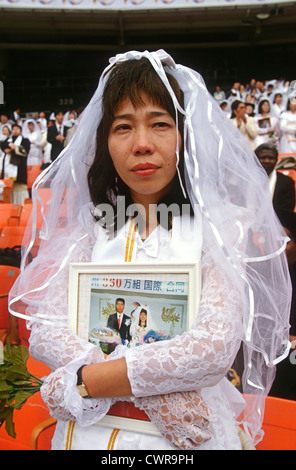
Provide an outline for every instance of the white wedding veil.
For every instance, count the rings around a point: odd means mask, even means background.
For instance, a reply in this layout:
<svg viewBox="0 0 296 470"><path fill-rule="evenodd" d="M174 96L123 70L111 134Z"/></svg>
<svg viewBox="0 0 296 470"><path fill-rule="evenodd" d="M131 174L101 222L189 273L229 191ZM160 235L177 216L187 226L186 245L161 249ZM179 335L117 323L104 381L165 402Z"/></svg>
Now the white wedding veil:
<svg viewBox="0 0 296 470"><path fill-rule="evenodd" d="M245 430L254 443L260 440L260 429L264 411L264 398L269 391L275 374L275 365L289 353L289 322L291 295L290 279L285 253L287 238L273 210L266 174L245 139L225 114L208 91L202 78L198 73L184 66L175 64L172 58L163 51L151 52L140 52L132 51L113 58L101 77L96 91L81 116L75 133L69 144L52 164L37 178L32 189L33 213L25 234L21 273L10 294L10 312L31 322L38 321L52 324L57 327L64 323L55 315L39 316L38 307L54 277L68 265L71 254L79 242L86 237L94 241L94 222L91 212L92 205L88 187L87 174L96 152L96 132L102 116L102 95L111 67L120 62L147 57L170 93L177 112L184 116L184 148L185 188L193 208L197 204L203 215L204 246L210 249L216 262L226 273L240 292L244 325L244 335L241 339L243 345L244 369L242 380L242 389L248 403L242 420ZM184 94L184 109L179 105L165 73L173 75L178 82ZM38 218L37 209L42 215L42 222ZM38 256L34 258L34 251L38 249Z"/></svg>

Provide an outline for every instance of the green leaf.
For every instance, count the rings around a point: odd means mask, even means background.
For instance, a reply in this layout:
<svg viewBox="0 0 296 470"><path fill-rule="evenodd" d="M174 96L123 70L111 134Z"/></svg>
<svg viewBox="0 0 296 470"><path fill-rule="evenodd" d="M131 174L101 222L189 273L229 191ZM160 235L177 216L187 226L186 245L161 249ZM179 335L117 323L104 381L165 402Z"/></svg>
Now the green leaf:
<svg viewBox="0 0 296 470"><path fill-rule="evenodd" d="M29 356L28 350L22 345L18 346L14 346L11 351L11 358L13 365L6 371L5 376L6 380L13 382L17 380L23 380L28 379L30 375L27 369L26 363Z"/></svg>
<svg viewBox="0 0 296 470"><path fill-rule="evenodd" d="M9 338L8 338L5 345L3 353L4 355L4 361L7 362L12 362L12 358L11 351L10 342Z"/></svg>
<svg viewBox="0 0 296 470"><path fill-rule="evenodd" d="M13 406L15 409L19 409L34 392L30 391L24 391L20 390L22 391L17 392L15 396L15 400L14 401Z"/></svg>
<svg viewBox="0 0 296 470"><path fill-rule="evenodd" d="M11 390L11 386L5 381L7 380L4 380L0 379L0 395L2 395L2 393L5 393L10 391Z"/></svg>
<svg viewBox="0 0 296 470"><path fill-rule="evenodd" d="M5 363L4 361L1 365L0 363L0 377L4 372L5 374L5 372L8 368L12 366L12 363L10 362L5 361Z"/></svg>
<svg viewBox="0 0 296 470"><path fill-rule="evenodd" d="M0 422L3 422L5 420L7 413L7 407L4 400L0 400Z"/></svg>
<svg viewBox="0 0 296 470"><path fill-rule="evenodd" d="M29 353L26 347L22 345L18 345L20 346L14 346L11 350L12 361L15 365L17 363L22 366L26 368L26 363L29 357Z"/></svg>
<svg viewBox="0 0 296 470"><path fill-rule="evenodd" d="M7 416L5 422L5 429L8 435L14 438L16 438L15 427L13 420L13 412L14 410L10 408L8 411Z"/></svg>

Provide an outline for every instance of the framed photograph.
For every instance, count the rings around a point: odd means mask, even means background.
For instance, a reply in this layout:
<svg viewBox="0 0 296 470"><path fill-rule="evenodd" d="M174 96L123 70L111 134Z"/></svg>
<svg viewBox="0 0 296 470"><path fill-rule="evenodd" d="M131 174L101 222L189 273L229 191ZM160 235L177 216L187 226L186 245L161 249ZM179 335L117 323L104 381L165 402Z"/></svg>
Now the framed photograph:
<svg viewBox="0 0 296 470"><path fill-rule="evenodd" d="M267 129L271 127L271 123L270 118L262 118L264 119L259 119L258 122L259 128L263 129Z"/></svg>
<svg viewBox="0 0 296 470"><path fill-rule="evenodd" d="M100 265L93 263L74 263L70 265L69 294L69 315L70 327L77 335L101 348L105 354L109 354L120 344L124 344L129 348L140 347L145 344L168 340L182 333L190 328L195 319L200 296L200 276L197 264L159 264L155 265L131 263ZM114 405L106 417L97 424L124 429L155 434L159 434L156 428L148 419L144 413L139 411L130 403L122 402L122 404Z"/></svg>

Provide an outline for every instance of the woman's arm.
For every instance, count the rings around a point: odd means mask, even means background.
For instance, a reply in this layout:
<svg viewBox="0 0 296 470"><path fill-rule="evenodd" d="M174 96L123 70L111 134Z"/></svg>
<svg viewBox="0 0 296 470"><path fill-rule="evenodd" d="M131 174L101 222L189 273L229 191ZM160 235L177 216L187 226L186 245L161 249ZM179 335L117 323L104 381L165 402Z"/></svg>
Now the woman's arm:
<svg viewBox="0 0 296 470"><path fill-rule="evenodd" d="M128 377L126 360L123 358L110 361L106 361L101 364L94 364L86 365L82 370L82 380L85 385L90 396L99 398L108 397L119 397L132 396L131 386Z"/></svg>
<svg viewBox="0 0 296 470"><path fill-rule="evenodd" d="M254 140L257 136L257 127L253 118L252 117L248 117L250 118L247 118L247 122L244 125L245 132L247 133L250 138L250 139Z"/></svg>

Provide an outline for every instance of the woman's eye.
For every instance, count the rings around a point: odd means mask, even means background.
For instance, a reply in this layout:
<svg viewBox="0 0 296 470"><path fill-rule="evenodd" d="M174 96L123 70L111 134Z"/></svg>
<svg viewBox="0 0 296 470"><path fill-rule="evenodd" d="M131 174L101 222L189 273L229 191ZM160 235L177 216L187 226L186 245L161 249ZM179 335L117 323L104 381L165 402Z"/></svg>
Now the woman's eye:
<svg viewBox="0 0 296 470"><path fill-rule="evenodd" d="M130 125L126 124L123 124L116 126L114 129L115 132L119 132L128 130L132 127Z"/></svg>
<svg viewBox="0 0 296 470"><path fill-rule="evenodd" d="M165 122L158 122L154 124L154 127L161 128L171 127L171 125L169 123Z"/></svg>

